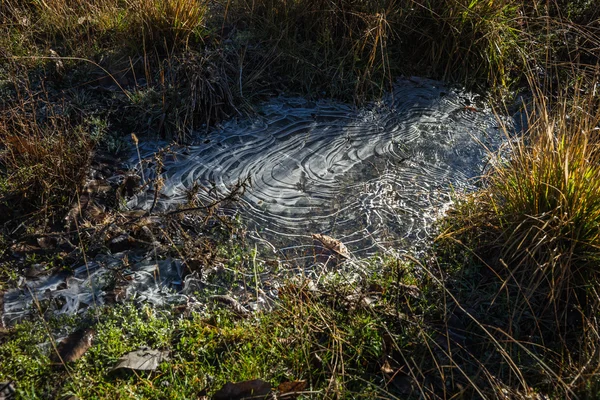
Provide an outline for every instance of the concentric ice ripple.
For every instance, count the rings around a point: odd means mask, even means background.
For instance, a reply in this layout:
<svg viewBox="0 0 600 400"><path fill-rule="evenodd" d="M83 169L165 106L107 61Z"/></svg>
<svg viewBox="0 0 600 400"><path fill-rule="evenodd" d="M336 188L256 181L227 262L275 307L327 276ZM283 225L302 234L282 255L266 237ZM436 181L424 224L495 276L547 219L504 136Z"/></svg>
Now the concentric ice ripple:
<svg viewBox="0 0 600 400"><path fill-rule="evenodd" d="M381 249L414 247L426 239L432 223L449 202L452 192L472 189L476 178L481 175L490 151L496 150L503 136L498 119L470 93L450 88L438 82L412 78L399 80L392 91L382 102L361 110L340 103L324 101L315 102L294 98L278 98L266 104L258 117L228 122L198 145L175 148L163 158L164 166L162 176L164 180L154 211L170 210L187 201L193 187L201 187L197 195L204 203L226 195L239 180L250 177L251 185L235 208L254 235L268 242L276 250L292 251L297 259L311 252L311 233L324 233L343 241L354 255L367 255ZM129 200L128 207L150 209L155 194L150 190ZM145 158L150 159L156 147L146 143L142 149ZM153 180L154 169L150 161L145 169L145 178ZM136 155L131 162L140 166Z"/></svg>

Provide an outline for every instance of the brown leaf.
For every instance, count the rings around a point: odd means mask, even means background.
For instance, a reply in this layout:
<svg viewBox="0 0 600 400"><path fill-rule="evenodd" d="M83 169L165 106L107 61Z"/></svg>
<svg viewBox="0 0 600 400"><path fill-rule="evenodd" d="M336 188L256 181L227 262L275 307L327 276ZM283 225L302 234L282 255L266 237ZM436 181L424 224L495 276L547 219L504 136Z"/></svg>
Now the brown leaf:
<svg viewBox="0 0 600 400"><path fill-rule="evenodd" d="M384 374L391 375L395 373L395 371L391 366L388 360L385 360L382 366L381 365L381 370Z"/></svg>
<svg viewBox="0 0 600 400"><path fill-rule="evenodd" d="M140 349L126 354L120 358L116 365L112 368L111 372L121 369L127 369L141 371L152 371L157 369L161 362L165 361L168 357L168 352L150 349Z"/></svg>
<svg viewBox="0 0 600 400"><path fill-rule="evenodd" d="M60 343L57 348L59 355L53 354L52 358L54 362L72 362L76 361L82 357L92 345L95 334L94 329L88 328L90 329L81 329L74 332L62 341Z"/></svg>
<svg viewBox="0 0 600 400"><path fill-rule="evenodd" d="M304 381L296 381L284 382L279 385L277 389L280 394L289 394L287 395L298 393L303 391L306 387L307 383L303 380ZM286 396L286 398L294 398L297 396Z"/></svg>
<svg viewBox="0 0 600 400"><path fill-rule="evenodd" d="M340 241L329 236L320 234L312 234L312 238L317 240L322 243L324 247L344 258L349 258L350 254L348 250L344 244Z"/></svg>
<svg viewBox="0 0 600 400"><path fill-rule="evenodd" d="M213 396L213 400L238 400L251 397L266 396L271 393L271 386L269 383L259 379L252 380L235 383L228 382L218 391Z"/></svg>

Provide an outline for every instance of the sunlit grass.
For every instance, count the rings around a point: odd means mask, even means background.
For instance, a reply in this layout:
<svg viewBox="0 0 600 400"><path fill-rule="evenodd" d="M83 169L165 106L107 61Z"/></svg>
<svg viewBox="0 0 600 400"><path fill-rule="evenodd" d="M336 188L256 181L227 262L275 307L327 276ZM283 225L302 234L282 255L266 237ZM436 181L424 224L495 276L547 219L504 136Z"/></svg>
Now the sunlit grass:
<svg viewBox="0 0 600 400"><path fill-rule="evenodd" d="M85 55L85 46L117 47L142 45L138 40L147 40L149 48L153 47L152 43L157 41L161 47L166 39L171 46L186 46L191 36L199 36L204 26L207 9L207 2L203 0L146 0L138 1L102 0L94 2L78 0L17 1L5 0L0 9L4 18L12 23L6 26L13 35L19 32L31 35L31 39L53 42L64 50L77 52L79 47Z"/></svg>
<svg viewBox="0 0 600 400"><path fill-rule="evenodd" d="M574 96L563 95L555 104L549 104L539 93L529 115L529 128L525 135L511 146L510 159L505 162L499 161L489 176L489 185L485 192L494 225L502 235L500 240L503 257L537 286L543 282L550 290L551 299L564 299L564 290L571 290L583 284L594 282L597 278L596 264L600 255L600 150L599 131L600 115L594 94L581 95L580 88L576 87Z"/></svg>
<svg viewBox="0 0 600 400"><path fill-rule="evenodd" d="M79 325L92 326L96 333L94 344L81 359L66 366L67 374L63 368L49 364L53 349L49 344L53 339L39 322L20 324L0 345L0 356L9 361L0 366L0 379L17 381L20 396L46 396L50 393L75 394L81 397L114 398L135 398L139 396L187 398L203 391L212 393L228 382L259 379L271 382L274 388L282 382L302 380L307 382L306 390L321 398L351 398L373 394L384 396L392 389L382 385L380 370L384 362L388 369L398 369L393 354L412 343L403 339L414 329L409 316L404 316L405 325L398 320L391 303L383 302L379 305L382 312L376 312L363 301L365 294L356 296L366 288L359 286L322 287L318 290L310 289L307 282L283 286L278 304L272 312L260 312L243 319L230 311L212 307L207 311L179 317L168 310L159 310L127 304L102 309L96 316L83 321L59 319L50 321L49 330L57 335L73 331ZM169 359L154 373L136 372L118 374L109 372L120 356L144 346L169 351ZM395 281L389 280L378 281L385 287ZM390 286L390 294L398 294Z"/></svg>
<svg viewBox="0 0 600 400"><path fill-rule="evenodd" d="M468 263L467 271L479 271L486 284L474 283L474 287L460 291L459 302L468 304L474 297L487 306L476 318L502 340L511 360L541 357L537 362L543 372L551 377L546 390L562 392L570 396L576 391L591 393L597 388L597 378L593 375L587 380L581 374L588 368L598 368L594 355L598 344L598 324L595 316L600 306L597 299L600 286L597 266L600 259L600 115L597 96L593 89L597 84L597 80L579 79L574 86L566 85L551 103L541 86L534 86L533 102L526 108L527 129L514 138L507 131L508 149L494 159L480 191L461 200L445 221L446 228L438 240L442 248L451 249L444 257L453 263ZM460 285L471 279L462 268L457 274ZM572 381L565 379L569 375L578 377Z"/></svg>

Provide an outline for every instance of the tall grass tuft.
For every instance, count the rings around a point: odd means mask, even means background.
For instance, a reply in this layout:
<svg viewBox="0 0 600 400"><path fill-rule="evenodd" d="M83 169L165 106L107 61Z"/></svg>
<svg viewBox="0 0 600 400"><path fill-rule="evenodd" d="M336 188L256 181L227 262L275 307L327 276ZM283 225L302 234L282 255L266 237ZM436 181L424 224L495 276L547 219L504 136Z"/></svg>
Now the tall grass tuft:
<svg viewBox="0 0 600 400"><path fill-rule="evenodd" d="M600 141L599 132L600 112L583 98L571 101L563 100L555 110L549 110L544 100L539 101L532 117L534 123L529 130L529 144L520 142L515 145L513 158L509 164L499 168L491 178L490 195L491 205L496 212L500 226L505 235L504 255L511 260L529 266L525 273L530 274L534 282L545 282L550 290L550 298L554 300L563 297L565 289L571 289L574 285L585 284L588 279L597 277L596 265L600 258Z"/></svg>
<svg viewBox="0 0 600 400"><path fill-rule="evenodd" d="M0 13L7 21L11 21L9 34L16 39L19 32L32 36L28 40L35 41L49 42L70 54L85 54L92 48L129 46L141 52L141 40L146 40L148 48L168 45L169 50L177 46L186 47L191 37L201 38L209 3L205 0L98 0L93 2L82 0L63 0L25 1L5 0L0 7Z"/></svg>
<svg viewBox="0 0 600 400"><path fill-rule="evenodd" d="M406 50L416 61L421 53L422 62L421 66L430 73L452 80L464 82L471 85L478 82L486 82L493 90L504 89L510 86L515 75L514 70L519 67L520 61L519 51L524 42L522 28L519 24L523 16L523 2L512 0L501 1L463 0L453 0L441 2L426 2L425 6L418 2L410 1L418 13L416 18L426 21L436 21L436 23L419 23L412 18L409 26L415 26L415 37L410 46L406 46Z"/></svg>
<svg viewBox="0 0 600 400"><path fill-rule="evenodd" d="M254 2L243 0L226 1L221 32L230 37L233 45L242 48L244 52L244 64L251 68L254 62L262 63L262 59L252 53L259 51L270 55L265 73L280 76L283 72L287 79L286 86L313 95L360 99L380 95L390 84L392 75L396 74L390 62L390 47L399 36L393 31L406 5L396 0L360 1L347 0L333 1L325 0L313 1L301 0L297 1L273 0Z"/></svg>
<svg viewBox="0 0 600 400"><path fill-rule="evenodd" d="M189 41L191 37L200 37L204 28L205 17L208 10L208 1L204 0L126 0L127 10L131 13L135 28L142 28L145 37L152 42L157 42L162 46L161 41L165 40L170 43L181 44L187 47Z"/></svg>
<svg viewBox="0 0 600 400"><path fill-rule="evenodd" d="M526 302L525 308L533 307L540 317L551 310L559 322L572 307L584 307L588 298L587 293L598 286L598 263L600 259L600 111L598 98L593 91L577 86L561 94L551 105L541 90L537 92L527 118L529 127L523 136L511 141L508 159L498 159L486 178L486 187L461 206L451 229L453 235L462 239L487 262L506 274L507 283L516 286ZM598 82L593 82L588 88L593 88ZM558 323L565 327L566 321Z"/></svg>
<svg viewBox="0 0 600 400"><path fill-rule="evenodd" d="M60 211L68 207L75 198L78 189L82 187L92 156L93 141L82 124L63 115L60 106L22 99L20 103L0 116L0 207L8 209L2 211L1 221L18 219L30 213L34 216L43 216L49 220L62 216Z"/></svg>

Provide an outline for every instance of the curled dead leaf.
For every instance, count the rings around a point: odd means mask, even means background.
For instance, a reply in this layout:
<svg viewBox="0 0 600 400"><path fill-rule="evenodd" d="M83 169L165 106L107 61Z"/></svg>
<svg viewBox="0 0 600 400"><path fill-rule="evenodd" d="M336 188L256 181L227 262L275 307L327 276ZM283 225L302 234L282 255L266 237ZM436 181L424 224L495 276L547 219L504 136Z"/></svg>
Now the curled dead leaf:
<svg viewBox="0 0 600 400"><path fill-rule="evenodd" d="M152 371L157 369L161 362L168 360L168 352L164 351L149 349L140 349L126 354L120 358L115 366L111 370L111 372L121 369L127 369L139 371Z"/></svg>
<svg viewBox="0 0 600 400"><path fill-rule="evenodd" d="M350 258L350 254L346 246L340 241L329 236L321 234L312 234L312 238L318 241L325 247L329 250L344 258Z"/></svg>
<svg viewBox="0 0 600 400"><path fill-rule="evenodd" d="M392 375L396 372L395 371L391 366L388 360L385 360L382 366L381 365L381 370L384 374L388 375Z"/></svg>
<svg viewBox="0 0 600 400"><path fill-rule="evenodd" d="M92 345L95 335L95 330L90 328L88 329L81 329L74 332L61 341L57 348L58 354L53 354L51 358L54 362L72 362L76 361L82 357Z"/></svg>
<svg viewBox="0 0 600 400"><path fill-rule="evenodd" d="M307 385L307 382L303 380L304 381L296 381L284 382L279 385L277 389L280 395L286 394L286 398L293 398L297 397L293 394L299 394L304 391Z"/></svg>
<svg viewBox="0 0 600 400"><path fill-rule="evenodd" d="M271 392L271 384L259 379L254 380L244 381L236 383L227 382L219 391L213 394L213 400L239 400L252 397L265 396L269 395Z"/></svg>

